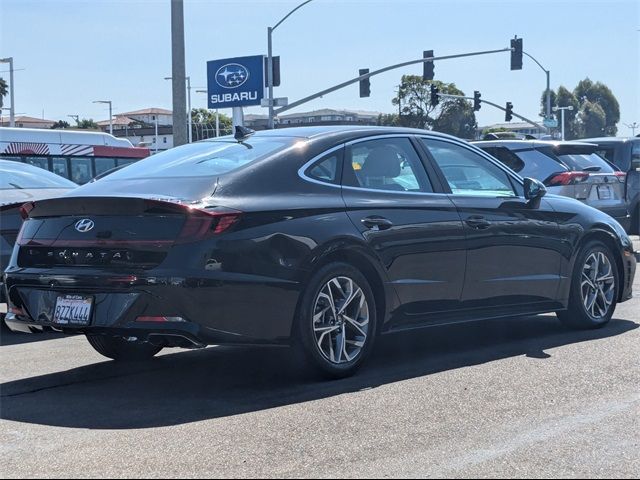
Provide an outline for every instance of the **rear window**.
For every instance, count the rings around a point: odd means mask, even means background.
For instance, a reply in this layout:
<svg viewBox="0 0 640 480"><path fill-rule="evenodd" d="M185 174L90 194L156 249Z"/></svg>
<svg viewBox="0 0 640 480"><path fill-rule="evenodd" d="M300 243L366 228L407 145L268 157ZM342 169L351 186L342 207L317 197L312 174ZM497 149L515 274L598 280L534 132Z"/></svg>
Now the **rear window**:
<svg viewBox="0 0 640 480"><path fill-rule="evenodd" d="M0 189L4 190L19 189L34 189L63 188L70 189L78 187L74 183L60 176L43 169L24 164L6 165L13 162L2 162L2 175L0 175Z"/></svg>
<svg viewBox="0 0 640 480"><path fill-rule="evenodd" d="M607 161L595 153L590 154L578 154L560 155L557 157L572 170L577 171L588 169L595 172L602 173L612 173L616 170Z"/></svg>
<svg viewBox="0 0 640 480"><path fill-rule="evenodd" d="M523 162L522 168L514 170L522 177L536 179L543 182L553 175L567 171L566 167L554 159L535 149L513 151Z"/></svg>
<svg viewBox="0 0 640 480"><path fill-rule="evenodd" d="M242 143L231 141L206 141L180 146L146 158L109 175L105 180L124 180L138 178L166 178L208 176L217 176L227 173L251 162L259 160L284 149L292 145L295 139L286 137L268 138L254 137Z"/></svg>

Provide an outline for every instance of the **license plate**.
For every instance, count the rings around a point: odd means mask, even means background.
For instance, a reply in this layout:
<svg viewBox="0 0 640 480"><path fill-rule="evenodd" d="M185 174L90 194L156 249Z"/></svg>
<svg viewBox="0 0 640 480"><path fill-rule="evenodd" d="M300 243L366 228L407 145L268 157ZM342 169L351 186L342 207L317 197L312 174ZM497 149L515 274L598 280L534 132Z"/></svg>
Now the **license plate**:
<svg viewBox="0 0 640 480"><path fill-rule="evenodd" d="M597 189L598 194L598 198L601 200L608 200L612 199L613 195L612 190L610 186L598 186Z"/></svg>
<svg viewBox="0 0 640 480"><path fill-rule="evenodd" d="M75 326L85 326L90 324L91 318L91 314L93 303L93 297L77 295L62 295L57 298L53 319L53 323L58 325Z"/></svg>

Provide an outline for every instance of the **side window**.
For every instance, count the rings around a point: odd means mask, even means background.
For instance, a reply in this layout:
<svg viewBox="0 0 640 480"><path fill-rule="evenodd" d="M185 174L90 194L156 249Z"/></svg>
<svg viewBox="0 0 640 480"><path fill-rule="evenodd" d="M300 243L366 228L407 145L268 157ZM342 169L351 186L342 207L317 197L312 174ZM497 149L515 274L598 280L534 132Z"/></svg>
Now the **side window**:
<svg viewBox="0 0 640 480"><path fill-rule="evenodd" d="M28 164L48 170L48 158L46 157L38 157L26 156L28 157L24 157L24 162Z"/></svg>
<svg viewBox="0 0 640 480"><path fill-rule="evenodd" d="M340 162L343 150L340 149L327 155L317 161L306 170L305 174L310 178L320 181L339 185L340 181L339 175L341 162Z"/></svg>
<svg viewBox="0 0 640 480"><path fill-rule="evenodd" d="M67 159L63 157L53 157L52 164L53 172L65 178L69 179L69 172L68 168Z"/></svg>
<svg viewBox="0 0 640 480"><path fill-rule="evenodd" d="M371 140L356 143L347 148L344 172L343 185L348 186L379 190L403 192L433 192L433 189L418 155L409 139L400 137Z"/></svg>
<svg viewBox="0 0 640 480"><path fill-rule="evenodd" d="M91 163L93 159L87 158L77 157L73 157L70 159L71 167L71 180L76 183L80 185L84 184L88 182L93 178L92 167Z"/></svg>
<svg viewBox="0 0 640 480"><path fill-rule="evenodd" d="M507 174L488 160L468 149L451 143L432 139L422 139L437 163L454 195L464 195L496 197L505 196L515 196L515 191Z"/></svg>
<svg viewBox="0 0 640 480"><path fill-rule="evenodd" d="M96 157L95 162L96 176L101 174L111 169L115 168L116 162L114 158L102 158Z"/></svg>

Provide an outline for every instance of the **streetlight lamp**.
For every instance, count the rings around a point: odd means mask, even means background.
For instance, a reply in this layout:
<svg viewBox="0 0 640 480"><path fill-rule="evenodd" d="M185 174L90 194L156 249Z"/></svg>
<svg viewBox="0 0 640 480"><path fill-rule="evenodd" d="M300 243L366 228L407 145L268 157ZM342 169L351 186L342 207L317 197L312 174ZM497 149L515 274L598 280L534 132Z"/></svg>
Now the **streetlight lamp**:
<svg viewBox="0 0 640 480"><path fill-rule="evenodd" d="M189 143L192 143L192 127L191 104L191 94L190 75L185 77L187 84L187 91L188 113L188 128L189 130L188 135L188 139ZM173 77L164 77L165 80L172 80Z"/></svg>
<svg viewBox="0 0 640 480"><path fill-rule="evenodd" d="M565 110L573 111L573 106L566 106L564 107L553 107L553 111L555 112L559 110L561 111L561 140L564 141L565 139Z"/></svg>
<svg viewBox="0 0 640 480"><path fill-rule="evenodd" d="M9 122L10 127L15 127L15 111L14 88L14 70L13 57L9 57L0 59L0 63L9 63L10 77L9 81L10 97L10 124Z"/></svg>
<svg viewBox="0 0 640 480"><path fill-rule="evenodd" d="M268 109L269 113L268 117L268 129L274 129L274 116L273 93L273 66L272 43L272 34L274 30L296 11L313 0L306 0L292 10L273 27L268 27L268 61L267 70L268 98L269 105Z"/></svg>
<svg viewBox="0 0 640 480"><path fill-rule="evenodd" d="M551 101L550 78L550 71L544 68L533 56L528 53L523 51L523 54L528 56L530 58L545 72L547 80L546 93L546 110L545 108L546 115L546 119L551 118Z"/></svg>
<svg viewBox="0 0 640 480"><path fill-rule="evenodd" d="M215 115L216 121L215 125L216 137L219 137L220 135L219 122L219 110L217 109L215 109ZM196 93L203 93L208 94L208 91L206 90L196 90Z"/></svg>
<svg viewBox="0 0 640 480"><path fill-rule="evenodd" d="M113 135L113 131L112 112L112 101L108 100L101 100L99 101L93 101L92 103L108 104L109 106L109 132L112 136Z"/></svg>
<svg viewBox="0 0 640 480"><path fill-rule="evenodd" d="M640 124L637 123L639 122L635 122L631 124L624 124L624 125L632 130L632 137L635 137L635 129L640 128Z"/></svg>

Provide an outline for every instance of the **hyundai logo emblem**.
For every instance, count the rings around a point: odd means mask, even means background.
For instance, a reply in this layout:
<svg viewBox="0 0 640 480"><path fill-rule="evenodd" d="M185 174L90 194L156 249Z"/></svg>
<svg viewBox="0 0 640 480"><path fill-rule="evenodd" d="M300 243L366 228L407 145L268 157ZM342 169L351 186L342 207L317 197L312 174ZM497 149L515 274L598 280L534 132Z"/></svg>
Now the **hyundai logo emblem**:
<svg viewBox="0 0 640 480"><path fill-rule="evenodd" d="M217 70L215 79L219 86L230 89L237 88L244 84L249 79L249 72L247 68L237 63L231 63L222 66Z"/></svg>
<svg viewBox="0 0 640 480"><path fill-rule="evenodd" d="M95 227L95 223L92 220L88 219L82 219L75 223L75 228L78 232L82 233L86 233L90 231Z"/></svg>

